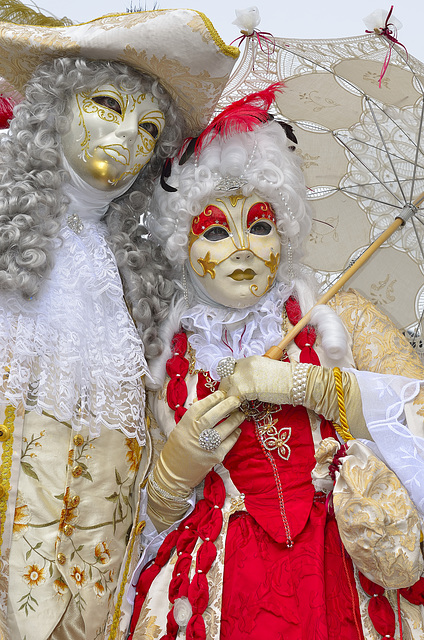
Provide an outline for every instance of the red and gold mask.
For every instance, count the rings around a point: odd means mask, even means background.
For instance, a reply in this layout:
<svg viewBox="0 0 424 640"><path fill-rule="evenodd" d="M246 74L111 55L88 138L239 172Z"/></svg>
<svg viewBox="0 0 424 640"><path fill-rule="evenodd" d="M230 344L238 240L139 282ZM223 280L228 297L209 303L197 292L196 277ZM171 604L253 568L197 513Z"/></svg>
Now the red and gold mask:
<svg viewBox="0 0 424 640"><path fill-rule="evenodd" d="M189 237L189 261L194 277L213 300L227 306L236 308L251 306L268 291L275 278L280 259L280 240L276 225L275 215L270 205L260 200L259 195L253 194L247 197L239 195L218 197L207 205L200 215L193 219Z"/></svg>

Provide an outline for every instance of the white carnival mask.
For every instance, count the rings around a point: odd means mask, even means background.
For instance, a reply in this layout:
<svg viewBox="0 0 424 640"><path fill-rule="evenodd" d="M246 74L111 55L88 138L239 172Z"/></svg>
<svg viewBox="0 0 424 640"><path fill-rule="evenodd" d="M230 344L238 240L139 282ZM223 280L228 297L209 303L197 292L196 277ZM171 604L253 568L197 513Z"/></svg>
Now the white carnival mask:
<svg viewBox="0 0 424 640"><path fill-rule="evenodd" d="M275 278L280 259L280 240L276 225L275 215L270 205L262 201L258 195L253 194L248 197L237 195L219 197L211 201L200 214L193 219L189 237L189 264L192 271L191 275L212 300L228 307L243 308L252 305L269 290Z"/></svg>
<svg viewBox="0 0 424 640"><path fill-rule="evenodd" d="M165 125L165 119L153 94L138 92L127 95L112 84L98 86L94 91L76 93L72 100L71 107L72 120L70 129L62 138L63 152L69 163L76 173L91 186L106 191L131 183L152 156L156 142Z"/></svg>

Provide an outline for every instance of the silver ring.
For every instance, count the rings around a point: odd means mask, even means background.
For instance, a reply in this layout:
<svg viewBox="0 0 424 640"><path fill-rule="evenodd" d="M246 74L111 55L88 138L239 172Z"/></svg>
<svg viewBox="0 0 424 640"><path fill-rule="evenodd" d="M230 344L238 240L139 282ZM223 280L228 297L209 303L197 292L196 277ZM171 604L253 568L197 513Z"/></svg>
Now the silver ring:
<svg viewBox="0 0 424 640"><path fill-rule="evenodd" d="M237 360L232 356L227 356L220 360L217 365L216 370L221 379L228 376L232 375L234 373Z"/></svg>
<svg viewBox="0 0 424 640"><path fill-rule="evenodd" d="M201 448L207 451L213 451L217 449L220 445L222 441L220 434L216 430L212 428L213 429L204 429L199 435L199 444Z"/></svg>

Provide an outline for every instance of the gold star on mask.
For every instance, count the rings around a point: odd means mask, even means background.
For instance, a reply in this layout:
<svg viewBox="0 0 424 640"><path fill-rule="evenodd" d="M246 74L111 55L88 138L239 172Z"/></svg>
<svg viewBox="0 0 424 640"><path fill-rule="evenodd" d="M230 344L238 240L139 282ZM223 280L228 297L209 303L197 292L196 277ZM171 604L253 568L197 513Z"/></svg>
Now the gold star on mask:
<svg viewBox="0 0 424 640"><path fill-rule="evenodd" d="M204 273L202 277L206 276L208 272L213 280L215 277L215 267L218 263L217 262L210 259L210 252L207 252L206 256L204 258L200 258L198 259L198 263L202 266Z"/></svg>
<svg viewBox="0 0 424 640"><path fill-rule="evenodd" d="M265 261L265 265L270 269L272 275L274 275L278 267L280 254L278 252L275 256L275 254L271 252L270 257L268 261Z"/></svg>

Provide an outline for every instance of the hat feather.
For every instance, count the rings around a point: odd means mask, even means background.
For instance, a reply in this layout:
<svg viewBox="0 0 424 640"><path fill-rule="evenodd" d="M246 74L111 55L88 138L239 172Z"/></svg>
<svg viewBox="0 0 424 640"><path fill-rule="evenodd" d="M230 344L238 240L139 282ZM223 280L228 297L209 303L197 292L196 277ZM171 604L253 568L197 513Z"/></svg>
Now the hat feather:
<svg viewBox="0 0 424 640"><path fill-rule="evenodd" d="M283 90L284 83L280 81L272 84L262 91L253 93L229 105L220 113L214 118L197 139L195 150L196 153L200 153L204 145L210 142L218 135L225 138L240 133L253 130L258 124L267 122L269 118L268 112L275 98L275 94Z"/></svg>
<svg viewBox="0 0 424 640"><path fill-rule="evenodd" d="M61 19L43 14L40 10L36 10L26 5L19 0L0 0L0 22L9 22L19 24L54 27L69 26L73 24L71 20L65 17Z"/></svg>

